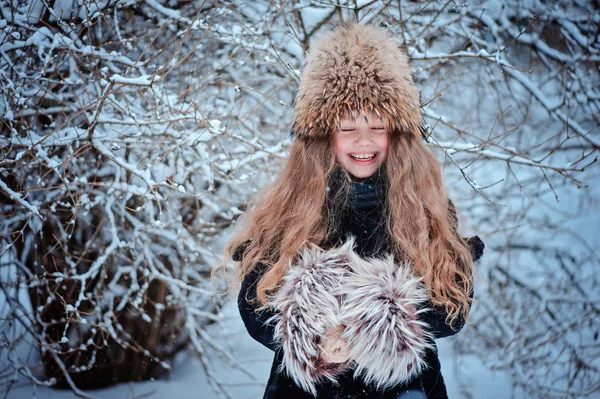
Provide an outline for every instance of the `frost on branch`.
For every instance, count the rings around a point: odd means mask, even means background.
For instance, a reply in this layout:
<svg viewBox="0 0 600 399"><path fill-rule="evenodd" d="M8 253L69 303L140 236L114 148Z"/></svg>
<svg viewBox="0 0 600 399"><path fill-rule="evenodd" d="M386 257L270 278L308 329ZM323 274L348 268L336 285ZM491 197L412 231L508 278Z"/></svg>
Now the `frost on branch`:
<svg viewBox="0 0 600 399"><path fill-rule="evenodd" d="M592 397L600 388L598 358L600 262L593 242L599 213L597 158L599 145L600 75L599 13L590 2L475 1L471 2L325 1L90 1L76 2L0 1L0 126L0 197L3 210L1 247L2 315L0 342L10 368L0 378L9 388L22 374L38 385L69 385L73 390L125 380L143 379L163 372L172 353L185 346L195 349L215 390L228 395L205 359L209 349L236 366L203 327L220 319L208 275L228 228L244 210L249 196L272 177L285 154L292 102L304 55L314 38L340 20L353 18L389 29L411 56L414 78L421 91L427 143L439 156L452 199L486 243L486 253L479 267L472 321L455 339L457 354L474 354L488 367L506 373L517 398ZM48 366L41 377L25 365L17 346L33 342Z"/></svg>
<svg viewBox="0 0 600 399"><path fill-rule="evenodd" d="M212 377L205 356L207 349L219 350L203 328L221 320L218 312L220 300L209 273L219 260L218 234L230 226L251 194L246 181L263 181L271 165L282 157L281 133L290 93L277 94L277 87L291 78L283 67L263 60L270 47L259 26L241 33L238 18L217 3L199 9L194 2L85 1L83 6L66 7L71 2L0 2L0 110L2 114L0 144L0 190L2 241L1 344L3 370L0 383L10 389L20 373L40 385L70 387L75 391L152 378L169 372L171 357L187 346L199 355L214 388L223 393L222 384ZM18 351L18 344L32 343L44 369ZM255 107L269 108L269 114L256 114ZM264 70L278 76L264 79ZM233 53L240 60L231 63Z"/></svg>
<svg viewBox="0 0 600 399"><path fill-rule="evenodd" d="M507 376L511 383L510 393L516 397L540 398L595 397L600 389L599 357L600 307L597 292L600 281L600 260L597 253L597 234L592 226L598 226L599 202L597 157L600 144L600 73L599 11L589 2L534 2L511 0L456 3L435 1L417 10L404 7L399 18L403 23L392 28L406 44L413 59L414 75L421 86L428 141L440 156L451 195L458 208L464 212L474 231L486 241L486 253L477 268L476 299L471 315L472 324L455 337L456 353L475 354L486 366ZM469 392L469 379L479 378L466 375L460 389Z"/></svg>

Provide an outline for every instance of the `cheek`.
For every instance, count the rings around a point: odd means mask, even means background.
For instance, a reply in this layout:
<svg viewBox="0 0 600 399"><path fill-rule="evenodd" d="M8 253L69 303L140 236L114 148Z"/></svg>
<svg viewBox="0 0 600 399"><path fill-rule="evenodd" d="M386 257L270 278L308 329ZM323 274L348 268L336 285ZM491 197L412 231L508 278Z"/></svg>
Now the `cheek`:
<svg viewBox="0 0 600 399"><path fill-rule="evenodd" d="M386 137L379 142L379 146L381 150L382 154L383 152L385 156L382 158L384 159L386 158L389 150L389 139Z"/></svg>
<svg viewBox="0 0 600 399"><path fill-rule="evenodd" d="M340 140L336 138L334 138L333 143L333 147L336 159L339 161L339 160L344 158L346 151L345 152L346 147L343 140Z"/></svg>

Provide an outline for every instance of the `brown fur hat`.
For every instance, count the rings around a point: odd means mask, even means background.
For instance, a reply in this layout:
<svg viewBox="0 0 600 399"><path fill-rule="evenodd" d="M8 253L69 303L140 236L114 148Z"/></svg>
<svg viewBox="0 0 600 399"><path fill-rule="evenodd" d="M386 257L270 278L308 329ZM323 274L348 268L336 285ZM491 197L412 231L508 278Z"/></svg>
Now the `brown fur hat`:
<svg viewBox="0 0 600 399"><path fill-rule="evenodd" d="M292 125L292 134L298 138L319 137L328 137L340 123L341 118L355 110L373 111L390 124L391 132L411 134L420 139L422 120L419 95L411 75L408 56L399 48L393 37L380 28L352 23L345 23L319 38L308 55L295 101Z"/></svg>

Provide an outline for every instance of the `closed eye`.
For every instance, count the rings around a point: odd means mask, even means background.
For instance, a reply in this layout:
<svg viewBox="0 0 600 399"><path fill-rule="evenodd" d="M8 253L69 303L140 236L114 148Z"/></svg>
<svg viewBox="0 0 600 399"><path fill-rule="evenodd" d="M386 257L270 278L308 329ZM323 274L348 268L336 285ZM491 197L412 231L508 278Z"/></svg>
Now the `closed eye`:
<svg viewBox="0 0 600 399"><path fill-rule="evenodd" d="M376 130L385 130L385 127L374 127L371 129Z"/></svg>

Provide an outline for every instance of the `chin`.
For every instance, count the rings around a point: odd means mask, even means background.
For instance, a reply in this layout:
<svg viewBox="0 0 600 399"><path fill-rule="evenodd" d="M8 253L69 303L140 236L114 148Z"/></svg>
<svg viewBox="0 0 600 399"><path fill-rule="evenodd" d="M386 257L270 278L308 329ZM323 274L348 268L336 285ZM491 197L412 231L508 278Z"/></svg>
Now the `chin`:
<svg viewBox="0 0 600 399"><path fill-rule="evenodd" d="M358 179L362 179L367 178L371 176L377 171L378 167L374 167L376 168L370 168L367 170L353 170L351 169L346 171L350 174L350 175Z"/></svg>

